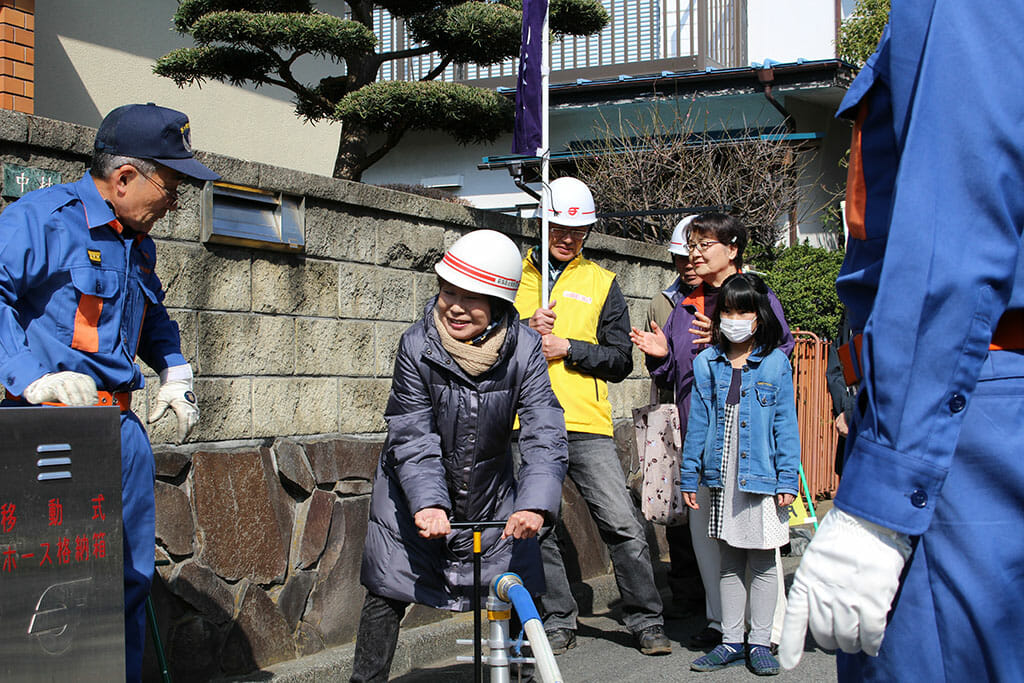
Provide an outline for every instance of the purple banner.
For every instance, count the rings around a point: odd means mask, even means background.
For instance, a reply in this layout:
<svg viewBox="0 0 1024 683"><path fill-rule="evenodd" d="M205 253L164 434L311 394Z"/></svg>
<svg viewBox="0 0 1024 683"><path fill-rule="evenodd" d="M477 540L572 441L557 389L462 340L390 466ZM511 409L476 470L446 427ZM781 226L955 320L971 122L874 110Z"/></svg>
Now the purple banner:
<svg viewBox="0 0 1024 683"><path fill-rule="evenodd" d="M535 156L542 143L542 103L541 78L543 30L548 4L547 0L523 0L522 39L515 105L515 120L512 153Z"/></svg>

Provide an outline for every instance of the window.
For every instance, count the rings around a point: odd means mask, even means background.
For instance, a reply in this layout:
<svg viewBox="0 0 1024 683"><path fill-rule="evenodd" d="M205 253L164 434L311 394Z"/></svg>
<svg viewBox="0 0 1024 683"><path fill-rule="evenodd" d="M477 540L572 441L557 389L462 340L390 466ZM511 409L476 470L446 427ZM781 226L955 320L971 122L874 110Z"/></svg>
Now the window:
<svg viewBox="0 0 1024 683"><path fill-rule="evenodd" d="M231 244L294 252L304 250L304 198L255 188L217 182L208 182L204 188L201 211L202 238L204 242Z"/></svg>

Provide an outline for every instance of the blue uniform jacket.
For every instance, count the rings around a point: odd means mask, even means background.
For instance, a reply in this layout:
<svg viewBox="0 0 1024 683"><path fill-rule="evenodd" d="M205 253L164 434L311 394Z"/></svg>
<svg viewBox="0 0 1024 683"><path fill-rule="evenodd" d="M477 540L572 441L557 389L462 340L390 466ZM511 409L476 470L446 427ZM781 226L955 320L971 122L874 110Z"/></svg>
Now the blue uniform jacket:
<svg viewBox="0 0 1024 683"><path fill-rule="evenodd" d="M862 158L863 172L852 162L848 188L863 182L863 192L847 195L847 214L860 203L864 219L854 223L837 286L854 332L863 332L863 380L835 505L846 511L905 534L921 534L929 527L938 495L948 474L963 420L998 321L1007 308L1024 309L1024 260L1020 259L1024 206L1024 161L1020 154L1024 96L1006 79L1024 72L1024 41L1005 37L1013 17L1002 3L933 2L893 3L890 23L877 50L859 74L841 104L840 115L860 119L861 140L850 159ZM945 81L948 87L920 87L921 81Z"/></svg>
<svg viewBox="0 0 1024 683"><path fill-rule="evenodd" d="M739 471L729 476L738 476L739 489L748 493L770 495L778 493L798 494L799 482L800 446L792 377L792 367L785 353L775 348L765 357L752 352L742 372L739 407ZM721 476L726 402L732 375L731 363L719 347L713 346L701 352L694 360L690 420L686 433L681 470L681 491L696 492L699 483L712 488L725 488Z"/></svg>
<svg viewBox="0 0 1024 683"><path fill-rule="evenodd" d="M34 191L10 205L0 216L0 382L14 394L21 395L26 386L46 373L67 370L92 375L100 389L111 391L135 390L144 386L141 371L134 361L136 354L156 371L187 362L181 354L178 328L162 306L163 292L155 271L155 246L150 236L117 230L113 210L101 196L88 173L80 181Z"/></svg>

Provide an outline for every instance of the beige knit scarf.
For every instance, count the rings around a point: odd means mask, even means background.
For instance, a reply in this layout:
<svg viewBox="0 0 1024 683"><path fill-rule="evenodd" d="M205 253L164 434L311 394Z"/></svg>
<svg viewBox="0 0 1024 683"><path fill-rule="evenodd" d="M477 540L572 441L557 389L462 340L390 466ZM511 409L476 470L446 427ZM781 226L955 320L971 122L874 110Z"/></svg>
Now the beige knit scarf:
<svg viewBox="0 0 1024 683"><path fill-rule="evenodd" d="M439 334L442 345L445 349L465 372L472 377L478 376L494 365L498 358L499 352L507 332L507 321L502 321L482 344L476 345L460 341L451 336L444 325L436 308L433 311L434 322Z"/></svg>

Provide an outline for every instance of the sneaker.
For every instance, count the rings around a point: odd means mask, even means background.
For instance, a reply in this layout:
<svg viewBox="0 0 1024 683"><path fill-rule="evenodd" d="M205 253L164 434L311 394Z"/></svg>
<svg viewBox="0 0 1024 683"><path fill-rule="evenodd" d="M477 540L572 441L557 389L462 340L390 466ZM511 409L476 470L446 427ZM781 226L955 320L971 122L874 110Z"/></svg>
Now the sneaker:
<svg viewBox="0 0 1024 683"><path fill-rule="evenodd" d="M553 654L558 655L562 654L576 646L576 635L575 631L567 628L555 628L545 632Z"/></svg>
<svg viewBox="0 0 1024 683"><path fill-rule="evenodd" d="M665 634L664 629L662 625L651 625L634 634L634 639L637 647L642 654L647 655L662 655L671 653L671 643Z"/></svg>
<svg viewBox="0 0 1024 683"><path fill-rule="evenodd" d="M772 654L768 646L760 645L753 645L748 647L748 668L756 675L763 676L778 675L779 671L779 663Z"/></svg>
<svg viewBox="0 0 1024 683"><path fill-rule="evenodd" d="M701 631L690 638L688 642L691 647L697 649L708 649L719 645L722 641L722 632L708 626Z"/></svg>
<svg viewBox="0 0 1024 683"><path fill-rule="evenodd" d="M690 667L691 671L706 672L718 670L745 659L745 655L742 646L736 647L724 643L718 645L710 652L693 661Z"/></svg>

